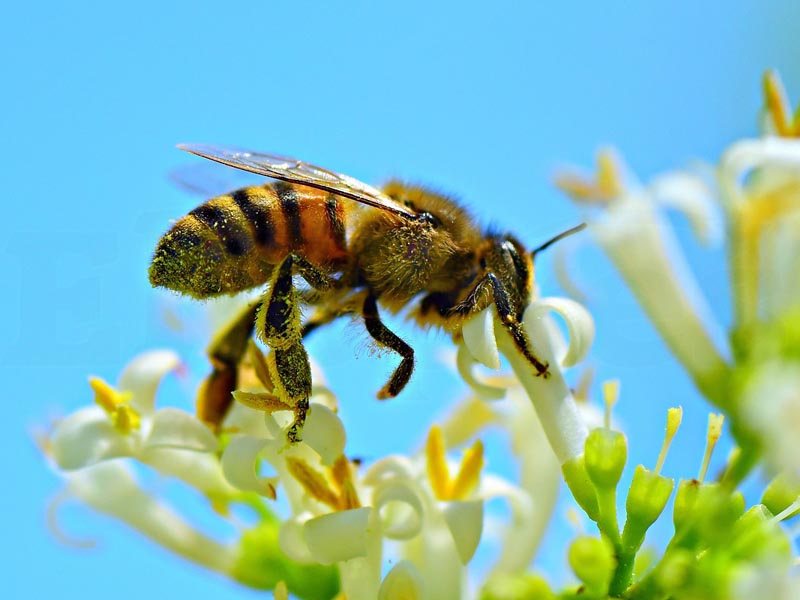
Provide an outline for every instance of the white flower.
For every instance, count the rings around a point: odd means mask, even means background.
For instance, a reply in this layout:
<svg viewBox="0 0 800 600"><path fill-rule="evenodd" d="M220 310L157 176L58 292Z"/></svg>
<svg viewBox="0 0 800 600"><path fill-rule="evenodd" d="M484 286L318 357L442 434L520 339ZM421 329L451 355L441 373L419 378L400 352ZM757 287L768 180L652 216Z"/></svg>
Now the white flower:
<svg viewBox="0 0 800 600"><path fill-rule="evenodd" d="M110 459L125 457L136 458L165 474L180 478L197 488L209 493L230 491L221 477L218 462L212 454L219 444L213 433L194 416L184 411L169 407L155 410L155 397L158 386L163 377L181 364L177 355L169 351L153 351L139 356L132 360L119 377L118 391L99 378L91 378L90 382L95 394L95 405L81 409L57 423L48 441L49 454L59 468L68 471L85 468Z"/></svg>
<svg viewBox="0 0 800 600"><path fill-rule="evenodd" d="M597 183L587 182L575 176L563 176L557 183L587 210L589 229L616 267L672 352L690 374L703 392L715 401L720 401L719 379L727 372L726 363L714 341L721 331L706 302L671 229L660 213L659 205L677 207L688 216L701 239L708 240L717 237L718 222L711 198L712 192L701 178L685 173L669 174L656 179L649 187L642 187L633 182L623 182L619 174L618 160L609 151L599 154Z"/></svg>
<svg viewBox="0 0 800 600"><path fill-rule="evenodd" d="M118 461L105 461L83 469L65 474L67 481L66 496L77 498L98 511L118 519L160 545L185 558L212 570L229 574L237 558L237 552L234 546L219 543L196 530L165 502L159 500L141 488L130 468Z"/></svg>
<svg viewBox="0 0 800 600"><path fill-rule="evenodd" d="M760 319L772 320L788 310L800 306L800 139L768 137L762 139L741 141L732 146L722 158L719 173L723 201L728 213L731 232L731 265L737 325L749 325Z"/></svg>
<svg viewBox="0 0 800 600"><path fill-rule="evenodd" d="M576 302L561 298L548 298L534 301L526 310L523 323L534 352L550 365L550 377L537 376L532 366L519 352L509 334L499 322L494 307L490 306L463 325L464 342L473 357L492 369L499 365L498 349L506 357L520 382L527 392L558 461L562 464L583 454L583 450L588 431L562 373L562 367L574 366L584 358L593 341L594 327L591 317L585 309ZM564 352L559 352L562 342L555 326L547 315L552 310L563 316L570 335L569 345Z"/></svg>

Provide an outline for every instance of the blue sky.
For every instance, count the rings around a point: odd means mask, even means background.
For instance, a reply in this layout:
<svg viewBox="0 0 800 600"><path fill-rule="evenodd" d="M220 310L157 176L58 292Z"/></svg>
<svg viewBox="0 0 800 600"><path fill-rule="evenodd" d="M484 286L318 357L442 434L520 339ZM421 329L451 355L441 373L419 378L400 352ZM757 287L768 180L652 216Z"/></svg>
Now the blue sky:
<svg viewBox="0 0 800 600"><path fill-rule="evenodd" d="M87 374L113 379L128 359L145 348L173 346L186 357L196 378L203 374L204 330L173 333L163 325L163 307L192 311L183 302L150 288L145 274L153 247L169 223L200 202L171 186L167 173L192 159L173 148L182 140L226 143L297 156L376 184L393 175L431 184L462 197L484 222L511 229L532 246L577 222L578 214L550 183L556 166L573 163L588 167L599 145L614 144L643 178L696 158L712 160L734 139L755 134L762 70L777 66L795 98L800 98L800 67L795 40L800 8L793 2L623 3L445 3L311 2L235 4L143 1L135 3L33 1L6 6L0 27L1 73L5 91L0 98L5 225L0 245L0 270L4 277L0 362L6 421L0 444L7 480L1 497L3 586L14 597L100 598L112 592L120 600L141 595L248 598L254 593L195 569L104 520L74 508L64 513L69 531L103 540L100 550L82 553L59 545L46 531L45 504L60 486L30 443L30 428L89 402ZM600 378L621 378L623 388L618 414L629 436L634 460L655 461L666 407L680 402L686 409L683 443L665 469L671 475L694 474L699 463L707 410L605 260L588 249L581 253L579 268L592 292L598 335L592 359ZM465 390L434 358L450 344L444 336L424 335L397 321L396 329L417 346L421 364L404 397L380 406L372 398L395 362L369 356L362 333L347 327L321 331L309 345L342 400L351 453L370 459L409 448L421 438L424 426ZM705 292L724 319L728 312L723 253L692 248L689 253ZM547 256L537 271L545 294L559 293ZM550 571L563 568L558 555L542 564ZM677 223L681 236L688 241L686 225Z"/></svg>

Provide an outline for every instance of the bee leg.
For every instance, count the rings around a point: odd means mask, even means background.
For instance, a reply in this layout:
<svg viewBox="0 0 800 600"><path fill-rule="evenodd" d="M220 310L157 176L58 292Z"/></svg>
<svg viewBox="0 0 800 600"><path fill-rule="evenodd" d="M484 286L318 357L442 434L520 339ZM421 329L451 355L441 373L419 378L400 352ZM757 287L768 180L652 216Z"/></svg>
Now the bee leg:
<svg viewBox="0 0 800 600"><path fill-rule="evenodd" d="M272 350L267 359L277 395L294 411L295 418L288 431L288 440L293 443L300 440L300 433L305 422L312 382L309 359L302 342L302 336L297 293L292 282L293 269L295 257L290 255L274 270L270 284L261 304L256 321L257 333Z"/></svg>
<svg viewBox="0 0 800 600"><path fill-rule="evenodd" d="M537 357L533 352L527 335L520 322L518 317L512 309L512 301L503 283L491 272L487 277L491 285L497 313L503 326L511 336L518 349L537 371L537 375L546 378L550 376L548 369L549 365Z"/></svg>
<svg viewBox="0 0 800 600"><path fill-rule="evenodd" d="M409 381L414 367L414 349L396 335L383 324L378 313L376 297L372 294L368 294L363 305L363 316L366 328L372 338L380 344L387 347L401 355L402 359L400 365L396 368L387 384L377 394L378 399L385 399L397 396Z"/></svg>
<svg viewBox="0 0 800 600"><path fill-rule="evenodd" d="M222 330L216 334L207 350L207 354L212 367L212 372L203 382L197 396L196 409L198 418L216 431L224 419L233 401L232 394L236 389L238 376L237 369L245 353L248 341L253 333L258 302L246 307Z"/></svg>
<svg viewBox="0 0 800 600"><path fill-rule="evenodd" d="M292 255L293 262L296 272L302 276L315 290L324 291L337 287L339 283L337 279L330 277L323 271L304 258L296 255Z"/></svg>

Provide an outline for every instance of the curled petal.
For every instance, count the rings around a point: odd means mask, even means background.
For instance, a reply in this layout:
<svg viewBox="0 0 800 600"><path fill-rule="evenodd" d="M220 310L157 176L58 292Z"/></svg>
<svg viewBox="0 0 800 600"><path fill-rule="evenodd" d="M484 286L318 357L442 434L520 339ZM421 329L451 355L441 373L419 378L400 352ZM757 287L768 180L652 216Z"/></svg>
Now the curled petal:
<svg viewBox="0 0 800 600"><path fill-rule="evenodd" d="M483 502L479 499L469 501L455 501L442 503L442 513L446 524L453 538L461 562L465 565L470 561L476 550L482 534L483 526Z"/></svg>
<svg viewBox="0 0 800 600"><path fill-rule="evenodd" d="M156 350L139 355L133 359L125 368L119 378L118 386L121 391L127 391L132 393L131 406L144 415L152 413L154 409L155 397L158 386L165 375L179 367L181 363L177 354L168 350Z"/></svg>
<svg viewBox="0 0 800 600"><path fill-rule="evenodd" d="M696 237L705 244L716 244L721 241L722 233L722 224L716 203L713 197L713 192L705 181L697 174L682 172L675 172L664 175L653 180L650 186L650 190L655 200L662 204L676 209L683 213L689 220Z"/></svg>
<svg viewBox="0 0 800 600"><path fill-rule="evenodd" d="M464 342L475 360L494 370L500 369L500 359L494 332L494 306L491 305L465 322L462 328Z"/></svg>
<svg viewBox="0 0 800 600"><path fill-rule="evenodd" d="M206 495L231 496L237 492L224 477L219 460L215 454L167 447L147 448L140 456L141 461L155 469L162 475L176 478Z"/></svg>
<svg viewBox="0 0 800 600"><path fill-rule="evenodd" d="M378 595L378 600L421 600L424 596L424 580L414 564L407 560L403 560L398 563L388 572L381 585Z"/></svg>
<svg viewBox="0 0 800 600"><path fill-rule="evenodd" d="M542 319L549 311L554 311L562 317L567 327L569 335L569 345L566 353L560 362L563 367L571 367L582 361L588 353L594 339L595 329L593 319L587 310L581 304L566 298L551 297L538 300L532 303L525 312L524 319L526 329L531 330L530 321Z"/></svg>
<svg viewBox="0 0 800 600"><path fill-rule="evenodd" d="M486 400L493 400L502 399L506 393L506 388L492 385L480 381L472 374L472 369L476 362L466 345L463 343L458 345L456 363L461 376L477 395Z"/></svg>
<svg viewBox="0 0 800 600"><path fill-rule="evenodd" d="M175 408L165 408L158 411L154 416L151 430L146 439L144 444L146 448L172 448L202 452L215 452L218 447L218 442L215 436L207 426L191 414Z"/></svg>
<svg viewBox="0 0 800 600"><path fill-rule="evenodd" d="M383 527L383 534L388 538L398 540L406 540L415 537L420 531L422 527L424 510L422 500L416 490L405 482L393 481L385 485L379 486L375 491L373 497L373 506L379 513Z"/></svg>
<svg viewBox="0 0 800 600"><path fill-rule="evenodd" d="M740 141L732 146L722 158L720 169L720 182L724 193L722 198L729 204L728 208L735 208L745 200L745 195L742 188L746 177L753 169L769 164L770 166L797 169L800 165L800 140L788 138L769 137L760 139Z"/></svg>
<svg viewBox="0 0 800 600"><path fill-rule="evenodd" d="M306 424L303 430L303 441L319 454L324 465L332 465L336 459L343 455L346 439L345 429L341 421L329 407L315 402L311 404Z"/></svg>
<svg viewBox="0 0 800 600"><path fill-rule="evenodd" d="M306 542L311 554L315 561L321 564L331 564L365 556L367 555L370 514L373 508L357 508L313 518L306 522L303 529Z"/></svg>
<svg viewBox="0 0 800 600"><path fill-rule="evenodd" d="M263 496L274 497L275 493L274 486L274 478L266 477L260 477L257 473L258 460L261 452L271 441L249 436L241 436L231 440L224 450L221 461L224 475L228 482L235 487L244 491L253 491Z"/></svg>
<svg viewBox="0 0 800 600"><path fill-rule="evenodd" d="M133 455L135 450L135 438L129 435L120 434L113 426L105 412L98 407L89 407L80 410L66 418L57 425L50 439L51 454L60 468L67 470L80 469L108 459Z"/></svg>
<svg viewBox="0 0 800 600"><path fill-rule="evenodd" d="M375 462L364 475L363 484L370 486L375 486L388 479L395 478L413 480L416 476L416 472L413 463L408 458L401 456L390 456Z"/></svg>

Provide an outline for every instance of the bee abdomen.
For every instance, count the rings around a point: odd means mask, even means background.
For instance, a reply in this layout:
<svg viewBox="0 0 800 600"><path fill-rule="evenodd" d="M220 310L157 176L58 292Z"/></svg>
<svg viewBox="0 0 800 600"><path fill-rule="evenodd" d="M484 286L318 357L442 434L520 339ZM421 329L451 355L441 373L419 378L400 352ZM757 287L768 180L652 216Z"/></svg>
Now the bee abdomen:
<svg viewBox="0 0 800 600"><path fill-rule="evenodd" d="M228 254L235 257L241 256L249 252L254 247L254 240L246 221L245 216L235 203L226 202L227 198L223 196L212 200L192 210L189 215L213 231Z"/></svg>

